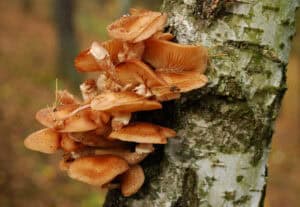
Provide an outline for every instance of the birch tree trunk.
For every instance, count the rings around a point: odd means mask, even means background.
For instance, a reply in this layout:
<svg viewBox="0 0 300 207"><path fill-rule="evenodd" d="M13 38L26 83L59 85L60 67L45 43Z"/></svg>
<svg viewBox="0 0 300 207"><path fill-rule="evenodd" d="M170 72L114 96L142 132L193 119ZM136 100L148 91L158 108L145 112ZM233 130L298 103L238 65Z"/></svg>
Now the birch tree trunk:
<svg viewBox="0 0 300 207"><path fill-rule="evenodd" d="M168 103L164 106L165 110L159 116L164 117L158 121L174 128L178 133L178 138L170 140L166 146L143 163L146 174L146 182L142 190L137 194L129 198L123 198L117 190L109 191L104 207L121 207L125 206L136 207L216 207L247 206L256 207L263 206L267 177L267 163L273 129L273 125L279 109L282 97L286 88L285 75L292 38L295 31L295 10L299 3L298 0L195 0L164 0L163 11L167 12L169 17L169 30L176 35L178 42L193 44L201 43L209 48L211 59L207 72L210 82L206 88L188 94L174 103ZM156 115L152 115L154 121L157 121Z"/></svg>

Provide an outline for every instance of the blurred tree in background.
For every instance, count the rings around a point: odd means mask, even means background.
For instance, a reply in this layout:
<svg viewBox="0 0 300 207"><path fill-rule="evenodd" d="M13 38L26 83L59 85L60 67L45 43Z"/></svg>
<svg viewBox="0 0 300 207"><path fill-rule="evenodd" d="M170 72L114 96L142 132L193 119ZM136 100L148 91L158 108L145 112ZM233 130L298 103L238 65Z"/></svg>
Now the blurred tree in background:
<svg viewBox="0 0 300 207"><path fill-rule="evenodd" d="M78 53L78 44L76 39L74 21L74 16L76 5L76 0L54 0L54 18L57 31L58 46L57 51L58 49L57 56L57 74L59 79L62 78L70 81L72 86L77 87L81 81L80 74L74 70L73 61Z"/></svg>

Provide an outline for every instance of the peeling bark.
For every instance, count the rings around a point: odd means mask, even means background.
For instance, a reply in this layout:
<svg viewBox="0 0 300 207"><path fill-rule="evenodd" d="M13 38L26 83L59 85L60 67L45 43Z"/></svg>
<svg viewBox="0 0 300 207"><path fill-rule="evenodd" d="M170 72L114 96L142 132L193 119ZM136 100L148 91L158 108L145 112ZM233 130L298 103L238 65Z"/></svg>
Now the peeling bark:
<svg viewBox="0 0 300 207"><path fill-rule="evenodd" d="M146 183L139 193L129 198L123 198L117 190L109 191L104 207L119 207L123 206L138 207L142 206L173 207L214 207L249 206L254 207L263 206L267 175L266 170L274 122L278 113L282 97L286 88L285 75L292 38L295 31L295 11L299 4L298 0L245 0L241 1L215 0L164 0L163 11L167 12L169 16L168 29L175 34L178 42L193 44L201 43L209 48L211 59L207 73L210 83L206 88L187 94L178 101L171 103L167 103L163 112L156 112L160 115L151 114L152 121L161 123L175 128L178 133L178 139L170 139L166 147L147 159L143 164L146 174ZM157 116L163 117L157 120Z"/></svg>

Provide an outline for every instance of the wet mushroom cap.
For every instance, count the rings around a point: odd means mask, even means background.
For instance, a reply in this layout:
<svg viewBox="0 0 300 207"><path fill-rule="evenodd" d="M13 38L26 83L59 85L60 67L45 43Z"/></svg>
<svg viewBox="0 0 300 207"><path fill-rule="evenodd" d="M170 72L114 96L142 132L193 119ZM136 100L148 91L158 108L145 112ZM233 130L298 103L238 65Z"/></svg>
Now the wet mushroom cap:
<svg viewBox="0 0 300 207"><path fill-rule="evenodd" d="M25 137L24 143L25 147L32 150L41 152L49 154L54 153L60 148L60 134L54 130L47 128L35 132L31 134L26 138Z"/></svg>
<svg viewBox="0 0 300 207"><path fill-rule="evenodd" d="M112 24L108 25L107 30L110 37L124 41L133 42L143 41L143 40L148 38L158 31L162 30L165 24L166 20L166 15L159 12L147 11L140 12L137 10L135 10L139 12L134 12L129 16L124 16L112 23Z"/></svg>
<svg viewBox="0 0 300 207"><path fill-rule="evenodd" d="M121 191L123 196L127 197L132 195L136 193L142 186L144 182L145 178L144 172L141 166L139 165L134 165L121 176Z"/></svg>
<svg viewBox="0 0 300 207"><path fill-rule="evenodd" d="M157 32L162 30L167 20L167 16L166 14L162 14L162 15L158 17L144 29L142 33L137 37L132 41L134 42L139 42L147 39Z"/></svg>
<svg viewBox="0 0 300 207"><path fill-rule="evenodd" d="M157 86L161 86L166 85L166 82L162 79L157 76L152 69L141 61L137 60L132 60L120 64L116 67L116 71L117 77L122 85L124 86L127 84L131 84L134 86L141 84L145 84L149 88Z"/></svg>
<svg viewBox="0 0 300 207"><path fill-rule="evenodd" d="M89 117L91 112L88 108L81 111L71 116L69 116L73 111L80 107L79 105L71 104L69 105L64 105L53 108L46 108L39 110L36 114L36 119L43 125L49 128L53 128L60 132L76 132L93 130L97 128L97 126Z"/></svg>
<svg viewBox="0 0 300 207"><path fill-rule="evenodd" d="M115 177L129 169L127 162L119 157L111 155L100 155L98 156L82 157L75 160L71 163L68 170L68 174L71 178L90 184L90 185L101 186L109 182L115 178Z"/></svg>
<svg viewBox="0 0 300 207"><path fill-rule="evenodd" d="M99 65L92 54L91 53L91 47L90 47L79 53L79 54L75 59L74 63L77 70L81 72L92 72L99 71L103 70ZM123 42L118 40L112 39L114 40L109 40L101 43L97 43L107 50L108 53L111 60L114 64L118 64L118 53L122 50L123 46Z"/></svg>
<svg viewBox="0 0 300 207"><path fill-rule="evenodd" d="M122 92L104 92L93 99L91 103L91 109L96 110L110 112L128 112L145 111L150 110L161 109L162 105L158 102L157 101L149 100L140 95L133 93L135 92L129 92L126 91Z"/></svg>
<svg viewBox="0 0 300 207"><path fill-rule="evenodd" d="M172 73L156 72L156 74L167 82L171 87L175 86L176 87L180 90L181 93L190 91L196 89L200 88L206 85L208 81L207 77L205 75L201 74L197 71L184 71L186 72L178 73Z"/></svg>
<svg viewBox="0 0 300 207"><path fill-rule="evenodd" d="M144 54L143 59L150 64L155 68L159 68L172 71L183 71L196 70L200 72L200 73L204 73L207 65L208 57L208 53L206 48L201 46L188 45L184 45L168 41L158 39L154 38L151 38L145 41L146 46Z"/></svg>
<svg viewBox="0 0 300 207"><path fill-rule="evenodd" d="M144 143L161 144L166 144L167 142L167 138L174 137L176 136L176 132L174 130L156 125L150 123L136 122L124 127L121 129L117 131L113 131L109 136L109 138L114 139L116 139L129 142Z"/></svg>

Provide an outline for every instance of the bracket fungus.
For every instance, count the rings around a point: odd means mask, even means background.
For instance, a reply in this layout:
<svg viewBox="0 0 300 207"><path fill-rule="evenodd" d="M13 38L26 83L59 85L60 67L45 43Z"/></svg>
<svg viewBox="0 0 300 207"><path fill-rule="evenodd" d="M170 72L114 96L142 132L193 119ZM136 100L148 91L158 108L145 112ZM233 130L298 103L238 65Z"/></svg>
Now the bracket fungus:
<svg viewBox="0 0 300 207"><path fill-rule="evenodd" d="M163 32L168 15L162 13L139 9L131 9L130 14L122 17L107 27L107 31L112 39L104 42L93 42L89 48L81 52L75 59L75 68L80 72L96 72L98 77L94 79L88 79L79 86L82 94L82 100L65 90L56 92L57 101L55 106L42 109L37 112L36 119L47 128L33 133L24 140L24 145L29 149L45 153L54 153L60 150L64 152L63 159L59 164L61 170L66 172L72 178L93 185L110 188L113 186L119 188L124 196L130 196L136 193L143 185L145 176L142 168L139 164L150 154L155 152L155 144L166 144L169 138L176 137L176 132L169 128L137 119L134 113L142 111L161 110L162 106L161 102L180 98L181 93L185 93L205 86L208 80L204 73L207 65L208 57L207 49L199 45L184 45L173 42L174 36L170 33Z"/></svg>

